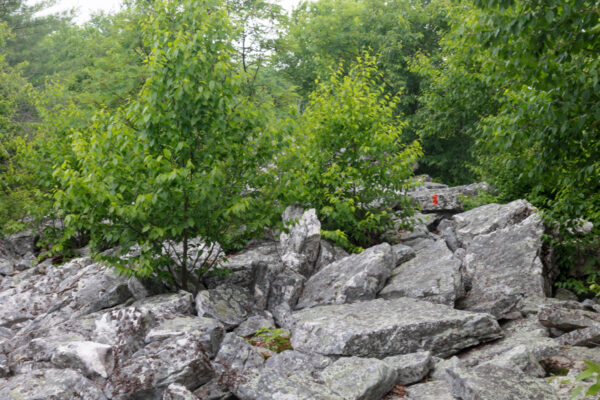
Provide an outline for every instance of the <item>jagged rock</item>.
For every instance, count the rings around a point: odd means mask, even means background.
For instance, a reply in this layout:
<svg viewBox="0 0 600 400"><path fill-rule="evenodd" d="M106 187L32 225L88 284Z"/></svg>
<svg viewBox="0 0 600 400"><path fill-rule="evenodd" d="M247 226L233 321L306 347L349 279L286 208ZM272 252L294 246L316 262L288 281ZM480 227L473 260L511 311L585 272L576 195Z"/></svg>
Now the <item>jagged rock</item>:
<svg viewBox="0 0 600 400"><path fill-rule="evenodd" d="M521 299L538 299L542 302L547 292L547 283L544 277L544 268L539 256L542 246L543 223L538 215L532 214L517 225L511 225L488 234L481 234L470 241L466 249L465 266L467 285L471 287L469 294L457 303L458 308L474 311L490 313L499 319L504 318L508 319L521 317Z"/></svg>
<svg viewBox="0 0 600 400"><path fill-rule="evenodd" d="M383 361L396 372L396 376L395 385L409 385L420 381L429 373L433 366L433 360L430 352L418 352L420 353L415 353L389 357L384 358Z"/></svg>
<svg viewBox="0 0 600 400"><path fill-rule="evenodd" d="M209 381L213 378L213 371L204 347L203 336L190 333L183 336L150 343L119 365L115 372L110 378L110 382L106 390L110 392L114 398L121 399L138 398L149 399L160 399L167 387L174 383L180 384L189 389L194 389Z"/></svg>
<svg viewBox="0 0 600 400"><path fill-rule="evenodd" d="M480 314L461 311L442 305L409 298L399 298L391 300L380 299L350 304L325 306L307 309L294 313L295 322L291 342L294 349L328 355L375 357L382 357L412 353L420 351L431 351L434 355L447 356L467 347L502 337L499 325L489 314Z"/></svg>
<svg viewBox="0 0 600 400"><path fill-rule="evenodd" d="M443 240L439 240L418 252L416 257L394 269L391 277L383 289L379 292L378 297L388 299L402 297L410 297L453 306L456 299L464 295L464 289L461 271L461 263L448 248Z"/></svg>
<svg viewBox="0 0 600 400"><path fill-rule="evenodd" d="M219 383L219 379L214 378L210 382L202 386L193 393L200 399L198 400L237 400L227 387L227 386Z"/></svg>
<svg viewBox="0 0 600 400"><path fill-rule="evenodd" d="M564 331L569 331L577 329L589 327L595 325L600 324L600 313L588 310L580 303L572 302L563 302L561 303L555 303L545 304L541 306L538 313L538 317L542 325L551 328L555 328Z"/></svg>
<svg viewBox="0 0 600 400"><path fill-rule="evenodd" d="M204 278L204 284L209 289L213 289L224 283L228 283L233 284L247 288L252 291L255 280L256 270L261 263L270 266L279 266L283 267L279 252L279 243L274 241L258 241L250 244L247 248L236 254L227 256L226 261L214 267L214 271Z"/></svg>
<svg viewBox="0 0 600 400"><path fill-rule="evenodd" d="M460 214L454 215L452 219L456 236L462 247L467 247L471 240L475 237L481 235L485 235L520 223L533 213L535 209L530 203L524 200L517 200L504 205L494 203L485 205Z"/></svg>
<svg viewBox="0 0 600 400"><path fill-rule="evenodd" d="M303 292L298 302L297 309L329 304L341 304L352 301L373 299L382 288L396 264L395 256L389 244L384 243L368 249L359 254L350 256L328 265L315 274L305 283Z"/></svg>
<svg viewBox="0 0 600 400"><path fill-rule="evenodd" d="M408 395L407 400L455 400L456 398L450 394L450 386L444 381L434 381L415 385L405 388ZM393 397L388 400L394 400L399 399L398 397Z"/></svg>
<svg viewBox="0 0 600 400"><path fill-rule="evenodd" d="M315 268L315 272L319 271L325 266L334 262L341 260L349 255L344 249L326 240L321 239L319 256L317 260Z"/></svg>
<svg viewBox="0 0 600 400"><path fill-rule="evenodd" d="M519 345L502 354L495 357L491 360L479 365L492 365L502 367L508 369L520 371L529 376L541 378L546 376L546 372L534 355L526 345Z"/></svg>
<svg viewBox="0 0 600 400"><path fill-rule="evenodd" d="M0 398L8 400L69 399L94 400L106 400L104 394L90 381L75 371L68 369L43 369L33 371L6 379L0 379Z"/></svg>
<svg viewBox="0 0 600 400"><path fill-rule="evenodd" d="M441 237L445 240L448 247L452 252L456 252L457 250L461 248L461 244L456 236L454 229L454 222L448 219L444 219L438 224L437 229Z"/></svg>
<svg viewBox="0 0 600 400"><path fill-rule="evenodd" d="M282 258L285 265L306 277L308 277L313 273L319 254L320 243L321 239L320 234L321 224L317 217L315 208L307 211L297 206L289 206L284 212L282 217L284 224L288 225L289 229L289 233L282 233L280 239Z"/></svg>
<svg viewBox="0 0 600 400"><path fill-rule="evenodd" d="M334 393L343 399L356 400L379 400L394 387L397 376L396 371L385 362L375 359L368 359L356 357L349 358L341 358L323 370L321 374L326 386Z"/></svg>
<svg viewBox="0 0 600 400"><path fill-rule="evenodd" d="M262 369L265 362L265 358L258 349L252 346L242 338L233 333L228 333L225 337L222 343L219 351L213 363L213 366L217 377L228 386L235 386L238 382L239 378L249 371L254 370Z"/></svg>
<svg viewBox="0 0 600 400"><path fill-rule="evenodd" d="M412 259L416 256L416 251L412 248L408 246L401 244L397 244L392 246L392 250L395 255L396 259L396 267Z"/></svg>
<svg viewBox="0 0 600 400"><path fill-rule="evenodd" d="M422 189L418 188L407 195L418 204L423 212L460 212L464 210L464 206L461 199L461 196L473 197L482 192L489 191L490 187L486 182L472 184L454 187L439 187Z"/></svg>
<svg viewBox="0 0 600 400"><path fill-rule="evenodd" d="M151 343L173 338L182 337L186 335L193 335L201 344L208 357L214 357L218 351L225 334L225 330L223 326L219 321L209 318L203 318L192 316L177 316L170 319L166 319L149 331L145 338L145 343Z"/></svg>
<svg viewBox="0 0 600 400"><path fill-rule="evenodd" d="M296 306L301 293L303 289L306 278L302 275L290 269L285 269L274 279L271 285L270 292L268 299L268 308L271 312L275 308L283 304L287 305L290 309Z"/></svg>
<svg viewBox="0 0 600 400"><path fill-rule="evenodd" d="M77 370L83 373L87 377L92 378L99 376L105 379L112 373L114 366L114 359L112 346L104 344L86 341L72 341L58 346L54 352L51 359L52 364L59 368L69 368Z"/></svg>
<svg viewBox="0 0 600 400"><path fill-rule="evenodd" d="M132 304L141 310L150 312L157 321L163 321L166 319L172 318L173 316L182 314L187 315L195 314L194 302L194 298L191 293L184 291L180 291L176 293L164 294L144 298L136 301Z"/></svg>
<svg viewBox="0 0 600 400"><path fill-rule="evenodd" d="M205 317L214 318L220 321L228 329L234 328L243 322L248 316L253 308L253 299L249 291L245 288L229 284L224 284L214 289L200 291L196 297L196 308L198 317Z"/></svg>
<svg viewBox="0 0 600 400"><path fill-rule="evenodd" d="M493 365L484 365L471 369L466 369L459 367L447 368L447 380L451 387L451 392L454 396L463 400L511 400L515 399L524 400L559 400L554 390L542 379L533 378L513 370Z"/></svg>
<svg viewBox="0 0 600 400"><path fill-rule="evenodd" d="M185 386L178 384L170 384L164 392L162 400L199 400L197 396L186 388Z"/></svg>
<svg viewBox="0 0 600 400"><path fill-rule="evenodd" d="M600 324L596 324L582 329L572 331L561 336L556 339L558 343L562 345L577 346L600 346Z"/></svg>
<svg viewBox="0 0 600 400"><path fill-rule="evenodd" d="M566 370L573 371L577 374L588 368L588 367L585 361L590 361L600 365L600 351L596 348L590 348L575 346L561 346L558 352L554 355L543 360L542 364L549 373L555 375Z"/></svg>
<svg viewBox="0 0 600 400"><path fill-rule="evenodd" d="M322 370L327 367L333 362L330 358L316 354L307 354L292 350L287 350L267 359L264 367L274 370L279 371L283 374L291 374L307 370Z"/></svg>
<svg viewBox="0 0 600 400"><path fill-rule="evenodd" d="M4 354L0 354L0 378L6 377L10 375L10 369L8 357Z"/></svg>
<svg viewBox="0 0 600 400"><path fill-rule="evenodd" d="M269 329L275 328L275 324L273 318L267 315L253 315L237 327L234 331L238 336L244 337L248 337L252 336L263 327Z"/></svg>
<svg viewBox="0 0 600 400"><path fill-rule="evenodd" d="M549 337L548 329L542 326L534 315L528 318L517 320L513 320L503 324L502 329L505 337L497 341L479 346L471 349L460 355L461 363L466 367L472 367L495 360L502 362L502 358L508 354L507 358L515 361L524 360L535 360L535 362L530 362L521 363L521 370L527 372L534 372L539 371L536 363L553 356L559 351L560 347L557 342ZM440 371L436 365L434 374L439 377L444 375L446 371ZM511 355L512 349L519 349L519 351Z"/></svg>

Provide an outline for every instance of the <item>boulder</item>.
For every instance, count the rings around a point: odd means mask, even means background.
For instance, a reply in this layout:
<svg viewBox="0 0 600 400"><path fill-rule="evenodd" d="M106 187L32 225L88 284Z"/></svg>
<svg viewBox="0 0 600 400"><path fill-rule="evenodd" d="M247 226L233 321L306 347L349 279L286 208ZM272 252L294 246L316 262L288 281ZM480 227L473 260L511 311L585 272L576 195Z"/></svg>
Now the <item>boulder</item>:
<svg viewBox="0 0 600 400"><path fill-rule="evenodd" d="M171 318L175 315L191 315L195 314L194 301L194 296L190 293L182 290L176 293L163 294L144 298L136 301L132 304L141 310L149 312L154 316L156 321L162 321Z"/></svg>
<svg viewBox="0 0 600 400"><path fill-rule="evenodd" d="M220 384L218 378L213 378L213 380L194 391L194 395L200 400L237 400L234 396L229 390L226 385Z"/></svg>
<svg viewBox="0 0 600 400"><path fill-rule="evenodd" d="M342 248L326 240L322 239L321 238L319 255L316 264L315 268L315 272L317 272L327 265L340 260L350 255Z"/></svg>
<svg viewBox="0 0 600 400"><path fill-rule="evenodd" d="M439 240L419 251L414 258L397 267L383 289L379 292L378 297L389 299L401 297L410 297L453 306L456 299L464 296L464 289L461 271L461 261L454 257L443 240Z"/></svg>
<svg viewBox="0 0 600 400"><path fill-rule="evenodd" d="M430 352L421 352L416 353L387 357L382 360L396 372L396 385L409 385L420 381L428 375L433 366L433 360Z"/></svg>
<svg viewBox="0 0 600 400"><path fill-rule="evenodd" d="M293 317L295 321L291 340L293 348L300 351L311 352L327 355L373 357L380 358L423 351L430 351L437 356L449 356L465 348L487 341L502 337L499 325L491 315L474 313L456 310L446 306L409 298L400 298L391 300L380 299L349 304L324 306L302 310L294 313Z"/></svg>
<svg viewBox="0 0 600 400"><path fill-rule="evenodd" d="M557 338L557 342L562 345L577 346L600 346L600 324L596 324L582 329L572 331L561 336Z"/></svg>
<svg viewBox="0 0 600 400"><path fill-rule="evenodd" d="M224 284L214 289L200 291L196 297L196 305L197 315L200 317L214 318L218 320L228 329L234 328L243 322L250 314L253 308L253 299L248 289L231 284Z"/></svg>
<svg viewBox="0 0 600 400"><path fill-rule="evenodd" d="M7 400L69 399L94 400L107 400L104 394L90 381L77 372L69 369L40 369L6 379L0 379L0 398Z"/></svg>
<svg viewBox="0 0 600 400"><path fill-rule="evenodd" d="M168 386L175 383L192 390L213 379L213 371L205 347L203 335L188 334L182 336L151 343L146 346L121 363L110 378L110 382L106 390L110 392L113 398L124 399L134 398L153 399L160 399Z"/></svg>
<svg viewBox="0 0 600 400"><path fill-rule="evenodd" d="M514 370L493 365L484 365L471 369L457 367L447 368L447 380L451 387L451 392L454 396L463 400L511 400L515 399L524 400L559 400L557 394L547 382L542 379L534 378Z"/></svg>
<svg viewBox="0 0 600 400"><path fill-rule="evenodd" d="M450 394L450 386L444 381L434 381L415 385L406 388L407 400L456 400L456 398ZM400 398L393 397L388 400L395 400Z"/></svg>
<svg viewBox="0 0 600 400"><path fill-rule="evenodd" d="M412 248L408 246L401 244L397 244L392 246L392 250L395 255L396 261L396 267L412 259L416 256L416 251Z"/></svg>
<svg viewBox="0 0 600 400"><path fill-rule="evenodd" d="M262 328L273 329L275 328L275 323L272 317L266 313L262 315L257 314L250 317L236 328L234 331L238 336L244 337L248 337L252 336Z"/></svg>
<svg viewBox="0 0 600 400"><path fill-rule="evenodd" d="M319 254L320 245L321 239L320 235L321 225L317 217L315 208L307 211L297 206L288 206L284 212L282 217L284 224L288 225L289 233L281 233L280 240L282 258L286 267L291 268L306 277L308 277L313 273Z"/></svg>
<svg viewBox="0 0 600 400"><path fill-rule="evenodd" d="M112 373L114 366L113 348L110 345L86 341L71 341L56 347L51 359L52 364L58 368L70 368L79 371L89 378L94 378L98 376L105 379Z"/></svg>
<svg viewBox="0 0 600 400"><path fill-rule="evenodd" d="M328 265L315 274L305 283L303 292L295 308L299 309L329 304L341 304L361 300L373 299L382 288L396 264L395 256L389 244L384 243L368 249L359 254L350 256Z"/></svg>
<svg viewBox="0 0 600 400"><path fill-rule="evenodd" d="M302 292L306 278L297 272L287 268L278 274L271 284L270 291L268 298L268 309L271 311L284 303L290 309L295 307Z"/></svg>
<svg viewBox="0 0 600 400"><path fill-rule="evenodd" d="M481 206L460 214L455 215L451 218L454 223L454 230L457 238L462 247L466 247L475 236L484 235L518 224L534 213L535 209L530 203L524 200L517 200L504 205L494 203Z"/></svg>
<svg viewBox="0 0 600 400"><path fill-rule="evenodd" d="M533 214L517 224L505 227L487 234L481 234L473 238L466 247L465 266L467 286L471 288L468 295L457 303L457 308L474 311L490 313L499 319L519 318L521 315L522 301L532 299L543 302L549 287L545 279L543 265L540 258L542 243L543 223L538 215Z"/></svg>
<svg viewBox="0 0 600 400"><path fill-rule="evenodd" d="M242 338L233 333L228 333L225 337L222 343L219 351L213 363L213 366L217 377L226 385L230 387L234 387L241 381L241 377L250 371L255 370L262 369L265 362L265 358L258 348L252 346Z"/></svg>
<svg viewBox="0 0 600 400"><path fill-rule="evenodd" d="M199 400L197 396L186 388L185 386L178 384L170 384L164 392L162 400Z"/></svg>
<svg viewBox="0 0 600 400"><path fill-rule="evenodd" d="M559 303L551 303L542 305L539 309L538 316L540 323L545 326L551 328L555 328L566 332L591 326L600 324L600 313L585 308L582 304L574 302L563 302Z"/></svg>

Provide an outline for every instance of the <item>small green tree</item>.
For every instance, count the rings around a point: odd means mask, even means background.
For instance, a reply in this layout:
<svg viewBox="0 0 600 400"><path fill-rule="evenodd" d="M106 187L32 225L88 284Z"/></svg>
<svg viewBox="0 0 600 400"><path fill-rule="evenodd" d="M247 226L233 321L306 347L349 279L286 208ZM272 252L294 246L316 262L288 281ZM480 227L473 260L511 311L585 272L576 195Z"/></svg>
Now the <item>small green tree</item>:
<svg viewBox="0 0 600 400"><path fill-rule="evenodd" d="M290 148L283 159L282 169L288 171L285 181L288 186L283 191L286 204L298 201L304 205L316 208L323 225L324 235L347 247L371 245L377 241L380 234L388 228L391 222L390 206L401 203L401 213L411 215L411 209L403 193L412 174L412 167L421 155L421 149L417 142L404 146L399 141L403 123L394 115L397 99L385 95L373 58L366 54L345 74L341 68L334 72L329 79L319 83L303 115L293 124Z"/></svg>
<svg viewBox="0 0 600 400"><path fill-rule="evenodd" d="M114 115L98 114L89 135L82 131L75 136L76 163L64 164L58 172L64 187L56 196L58 210L70 210L65 216L66 239L81 230L89 230L93 249L119 247L112 255L101 257L116 266L120 272L144 277L157 276L187 290L197 290L200 279L219 259L219 245L226 251L237 247L246 238L262 230L268 219L268 209L261 201L260 192L265 176L261 168L269 162L268 138L263 131L264 111L255 109L241 93L244 77L231 61L233 31L224 6L215 0L187 1L164 0L156 2L154 11L145 28L145 36L152 48L148 61L148 76L138 100L127 109Z"/></svg>

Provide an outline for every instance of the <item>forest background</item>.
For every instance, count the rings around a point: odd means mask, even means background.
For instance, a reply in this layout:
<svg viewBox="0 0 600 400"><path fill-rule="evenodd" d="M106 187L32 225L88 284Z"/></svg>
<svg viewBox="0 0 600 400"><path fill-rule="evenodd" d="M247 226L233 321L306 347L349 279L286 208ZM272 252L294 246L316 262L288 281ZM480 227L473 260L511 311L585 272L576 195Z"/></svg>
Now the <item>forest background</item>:
<svg viewBox="0 0 600 400"><path fill-rule="evenodd" d="M302 3L289 14L276 3L263 0L126 0L118 13L95 15L85 24L75 24L72 12L39 16L53 1L31 5L23 0L0 0L0 236L33 227L43 229L42 254L65 256L84 243L99 251L117 247L121 252L109 260L124 272L175 280L185 289L194 283L193 276L207 273L215 242L227 252L235 251L277 221L284 207L293 203L316 208L326 236L353 251L377 242L395 219L408 217L415 211L401 194L409 188L413 169L450 185L485 180L496 189L479 201L507 201L525 197L544 212L549 230L548 241L562 265L561 285L582 293L598 294L600 266L594 258L576 278L569 272L578 252L596 245L600 226L600 2L588 0L467 0L320 0ZM195 237L203 237L206 247L199 265L188 257L189 246ZM119 262L135 248L136 263ZM593 223L592 232L582 236L583 220ZM401 203L395 216L385 205ZM183 256L175 251L173 243L183 243Z"/></svg>

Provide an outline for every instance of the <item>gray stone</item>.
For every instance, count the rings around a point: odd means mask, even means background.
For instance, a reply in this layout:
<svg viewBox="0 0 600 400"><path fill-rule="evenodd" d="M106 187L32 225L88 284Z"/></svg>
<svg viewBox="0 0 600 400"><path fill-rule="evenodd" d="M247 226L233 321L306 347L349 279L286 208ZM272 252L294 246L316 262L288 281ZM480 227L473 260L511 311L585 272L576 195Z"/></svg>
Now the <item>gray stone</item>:
<svg viewBox="0 0 600 400"><path fill-rule="evenodd" d="M112 346L104 344L86 341L72 341L58 346L54 352L51 359L52 364L59 368L69 368L77 370L92 379L99 376L105 379L112 373L114 366L114 359Z"/></svg>
<svg viewBox="0 0 600 400"><path fill-rule="evenodd" d="M189 389L194 389L209 381L214 377L210 361L205 351L203 336L190 333L180 337L176 337L158 342L151 343L120 364L118 368L110 378L110 385L106 388L117 398L160 399L167 387L174 383L180 384Z"/></svg>
<svg viewBox="0 0 600 400"><path fill-rule="evenodd" d="M325 266L334 262L341 260L349 255L344 249L326 240L321 239L319 256L316 263L315 272L319 271Z"/></svg>
<svg viewBox="0 0 600 400"><path fill-rule="evenodd" d="M461 311L442 305L409 298L399 298L391 300L380 299L350 304L325 306L299 311L293 314L295 321L291 342L294 349L307 352L312 352L327 355L374 357L378 358L430 350L434 355L445 356L453 354L464 348L502 337L499 325L489 314L480 314Z"/></svg>
<svg viewBox="0 0 600 400"><path fill-rule="evenodd" d="M268 309L272 311L276 307L282 304L287 305L290 309L295 307L297 303L304 286L306 279L304 276L290 269L286 269L279 273L273 281L270 288L270 292L268 298Z"/></svg>
<svg viewBox="0 0 600 400"><path fill-rule="evenodd" d="M253 315L237 327L234 331L236 334L242 337L249 337L254 335L258 331L262 328L272 329L275 328L275 324L273 318L269 316L265 315Z"/></svg>
<svg viewBox="0 0 600 400"><path fill-rule="evenodd" d="M186 388L185 386L178 384L170 384L164 392L162 400L199 400L197 396Z"/></svg>
<svg viewBox="0 0 600 400"><path fill-rule="evenodd" d="M396 264L395 256L389 244L385 243L367 249L359 254L350 256L327 266L314 275L305 283L304 290L298 302L297 309L329 304L341 304L361 300L373 299L377 293L381 290Z"/></svg>
<svg viewBox="0 0 600 400"><path fill-rule="evenodd" d="M455 224L455 230L456 236L462 247L467 247L471 240L475 237L481 235L485 235L510 226L518 224L531 215L535 209L530 203L524 200L517 200L504 205L494 203L485 205L460 214L454 215L452 219Z"/></svg>
<svg viewBox="0 0 600 400"><path fill-rule="evenodd" d="M397 385L409 385L420 381L427 376L433 366L433 360L430 352L421 352L417 353L407 354L398 356L386 357L383 361L391 367L396 373L397 377L395 383Z"/></svg>
<svg viewBox="0 0 600 400"><path fill-rule="evenodd" d="M236 400L233 395L229 390L226 385L220 384L218 379L214 378L213 380L194 391L194 395L201 400Z"/></svg>
<svg viewBox="0 0 600 400"><path fill-rule="evenodd" d="M463 400L512 400L516 399L523 400L559 400L554 390L542 379L533 378L513 370L493 365L483 365L474 369L452 368L447 369L447 380L451 387L451 394Z"/></svg>
<svg viewBox="0 0 600 400"><path fill-rule="evenodd" d="M232 386L236 384L239 378L249 371L254 370L262 369L265 362L265 358L258 348L252 346L242 338L233 333L228 333L222 343L219 351L213 363L213 366L217 377L228 386Z"/></svg>
<svg viewBox="0 0 600 400"><path fill-rule="evenodd" d="M394 387L397 376L396 371L385 362L375 359L368 359L356 357L342 358L324 369L321 374L326 386L334 393L344 399L355 400L379 400Z"/></svg>
<svg viewBox="0 0 600 400"><path fill-rule="evenodd" d="M175 315L182 315L180 314L190 315L195 314L194 303L194 298L191 293L184 291L180 291L176 293L162 294L137 300L132 304L141 310L151 312L157 321L160 321L171 318Z"/></svg>
<svg viewBox="0 0 600 400"><path fill-rule="evenodd" d="M292 350L286 350L267 359L265 365L266 368L280 372L283 374L288 375L302 371L309 370L322 370L330 365L333 361L329 358L318 354L312 354L302 353Z"/></svg>
<svg viewBox="0 0 600 400"><path fill-rule="evenodd" d="M555 298L559 300L568 301L578 301L578 296L574 293L567 289L563 288L557 288L554 297Z"/></svg>
<svg viewBox="0 0 600 400"><path fill-rule="evenodd" d="M600 346L600 324L596 324L582 329L572 331L561 336L556 339L558 343L562 345L577 346Z"/></svg>
<svg viewBox="0 0 600 400"><path fill-rule="evenodd" d="M521 316L521 299L536 298L542 301L547 293L547 283L544 276L544 268L539 256L541 252L542 244L543 223L538 215L533 214L517 225L512 225L488 234L482 234L472 239L466 249L465 266L467 285L471 287L469 294L457 303L457 308L480 312L489 312L497 318L517 318Z"/></svg>
<svg viewBox="0 0 600 400"><path fill-rule="evenodd" d="M321 225L317 217L315 208L305 211L300 207L294 206L289 206L284 212L282 218L284 223L288 226L289 232L281 234L280 238L282 258L287 267L291 268L306 277L308 277L312 274L319 255L320 243L321 239L320 235ZM287 260L299 259L303 261L298 263ZM299 255L305 257L294 257L294 255Z"/></svg>
<svg viewBox="0 0 600 400"><path fill-rule="evenodd" d="M583 305L573 302L565 302L561 303L555 303L545 304L541 306L538 313L538 317L542 325L551 328L556 328L563 331L569 331L577 329L589 327L595 325L600 324L600 313L592 311L586 310Z"/></svg>
<svg viewBox="0 0 600 400"><path fill-rule="evenodd" d="M519 345L497 356L491 360L479 365L492 365L514 370L518 370L529 376L534 377L541 378L546 376L546 372L527 345Z"/></svg>
<svg viewBox="0 0 600 400"><path fill-rule="evenodd" d="M0 398L7 400L24 400L55 399L65 400L70 399L93 400L106 400L104 394L90 381L75 371L68 369L42 369L33 371L6 379L0 379Z"/></svg>
<svg viewBox="0 0 600 400"><path fill-rule="evenodd" d="M395 255L396 259L396 267L412 259L417 255L414 249L408 246L401 244L397 244L392 246L392 250Z"/></svg>
<svg viewBox="0 0 600 400"><path fill-rule="evenodd" d="M444 240L438 240L430 246L423 249L417 253L416 257L394 269L390 278L378 297L388 299L402 297L410 297L453 306L456 299L464 295L464 289L461 271L461 263L448 248Z"/></svg>
<svg viewBox="0 0 600 400"><path fill-rule="evenodd" d="M145 338L145 343L151 343L168 339L190 335L194 335L201 344L204 350L209 357L214 357L218 351L225 334L225 330L222 324L218 321L214 319L191 316L177 316L170 319L166 319L149 331Z"/></svg>
<svg viewBox="0 0 600 400"><path fill-rule="evenodd" d="M415 385L406 388L406 392L408 395L408 400L455 400L456 398L452 395L450 386L444 381L434 381ZM399 397L395 398L393 397L389 400L395 400L401 398Z"/></svg>
<svg viewBox="0 0 600 400"><path fill-rule="evenodd" d="M8 357L4 354L0 354L0 378L6 377L10 375L10 367Z"/></svg>
<svg viewBox="0 0 600 400"><path fill-rule="evenodd" d="M214 318L220 321L228 329L234 328L243 322L251 312L253 308L253 299L249 291L245 288L229 284L224 284L214 289L200 291L196 297L196 304L197 316L204 317Z"/></svg>

